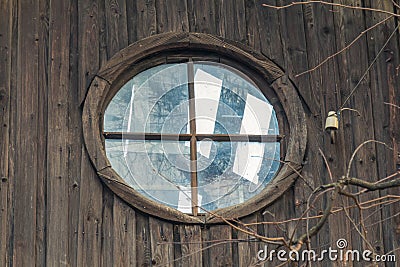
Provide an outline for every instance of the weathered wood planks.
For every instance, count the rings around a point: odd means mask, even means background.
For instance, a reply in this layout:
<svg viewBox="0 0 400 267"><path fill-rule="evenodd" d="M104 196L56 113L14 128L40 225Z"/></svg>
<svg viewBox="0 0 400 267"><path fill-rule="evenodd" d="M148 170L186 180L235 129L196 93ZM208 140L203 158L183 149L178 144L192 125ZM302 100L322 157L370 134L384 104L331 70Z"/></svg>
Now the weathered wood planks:
<svg viewBox="0 0 400 267"><path fill-rule="evenodd" d="M172 0L150 0L16 1L3 0L0 4L0 254L0 266L60 266L159 266L250 266L255 264L256 251L263 246L255 242L234 242L235 238L246 239L247 235L223 225L190 225L175 223L141 213L104 186L88 157L88 152L96 147L84 147L82 128L82 106L89 86L98 72L115 54L125 58L131 55L118 52L130 44L158 33L176 33L201 32L227 38L227 47L235 40L266 56L283 69L285 73L277 72L269 78L279 88L285 85L282 74L289 76L301 96L300 103L305 109L305 125L309 135L305 157L296 159L307 181L299 180L271 205L241 220L249 223L264 220L283 220L302 215L311 186L317 186L330 180L318 148L324 152L336 179L345 172L348 159L359 144L370 139L382 141L393 147L393 152L380 145L368 145L358 153L350 174L371 181L387 176L398 168L399 126L399 109L387 104L400 105L398 66L399 62L399 36L393 39L348 104L363 115L343 111L337 143L332 145L323 128L326 112L338 108L393 30L395 24L392 19L365 35L351 48L315 71L299 77L295 75L314 66L347 44L364 29L385 18L384 14L334 8L314 4L279 10L262 7L261 3L284 4L293 1L241 0L228 1ZM377 252L386 253L400 246L400 221L398 204L363 211L368 237ZM368 248L343 214L334 216L312 241L311 247L324 247L344 236L356 248ZM290 223L280 227L269 225L250 228L269 236L291 235L296 224ZM341 0L340 3L395 10L390 1L356 0ZM399 193L399 188L368 194L369 198ZM193 36L184 41L200 47L202 39ZM318 214L325 202L321 200L311 214ZM209 36L207 40L221 45L223 39ZM353 211L349 213L355 221L359 220L360 213ZM97 76L99 86L107 86L107 81ZM125 199L130 200L131 191L122 189ZM99 160L93 163L106 167L108 162ZM306 226L303 222L298 229L304 232ZM315 266L329 266L328 261ZM110 78L117 73L105 72ZM149 47L161 43L145 43ZM101 114L96 114L95 119L101 119ZM230 241L216 244L218 240Z"/></svg>
<svg viewBox="0 0 400 267"><path fill-rule="evenodd" d="M37 190L39 170L47 156L38 154L40 150L38 142L39 125L38 125L40 113L44 112L38 102L39 98L39 93L38 82L39 78L38 69L38 51L39 39L38 34L39 6L35 3L29 2L19 3L17 13L12 13L18 17L18 25L17 29L18 35L16 46L12 48L17 50L17 59L15 71L17 71L16 80L16 98L12 105L13 114L15 122L12 127L15 127L13 134L15 154L13 160L15 171L10 179L14 185L13 210L14 210L12 226L13 227L12 240L11 244L13 248L12 256L14 265L23 266L30 265L36 261L36 248L37 242L36 237L37 215ZM20 33L24 33L22 38Z"/></svg>
<svg viewBox="0 0 400 267"><path fill-rule="evenodd" d="M4 266L11 260L9 250L9 243L11 230L12 198L12 183L13 181L10 176L11 169L9 167L9 159L12 155L9 150L11 146L10 143L11 119L10 107L11 101L11 90L12 38L13 34L11 30L13 9L14 7L11 1L2 1L0 4L0 79L1 83L0 88L0 111L2 115L0 117L0 198L0 265Z"/></svg>

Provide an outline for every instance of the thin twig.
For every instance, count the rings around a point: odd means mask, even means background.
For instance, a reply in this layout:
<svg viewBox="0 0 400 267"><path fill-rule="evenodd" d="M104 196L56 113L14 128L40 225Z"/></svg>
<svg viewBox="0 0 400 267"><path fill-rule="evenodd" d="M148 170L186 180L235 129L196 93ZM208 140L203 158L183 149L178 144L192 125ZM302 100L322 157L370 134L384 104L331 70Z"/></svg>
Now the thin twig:
<svg viewBox="0 0 400 267"><path fill-rule="evenodd" d="M365 145L369 143L376 143L381 144L385 146L390 149L392 149L385 143L380 141L374 140L367 140L359 145L354 151L350 159L348 167L346 174L346 177L349 177L350 175L350 170L355 156L360 149Z"/></svg>
<svg viewBox="0 0 400 267"><path fill-rule="evenodd" d="M396 108L400 109L400 106L390 103L384 102L384 104L389 105Z"/></svg>
<svg viewBox="0 0 400 267"><path fill-rule="evenodd" d="M331 59L337 56L345 51L351 47L357 41L364 35L369 31L376 27L385 22L391 18L393 18L393 16L389 16L363 31L354 39L347 45L340 50L333 54L329 56L322 61L318 64L312 68L300 73L296 74L295 77L299 77L300 76L311 72L314 71L319 68Z"/></svg>
<svg viewBox="0 0 400 267"><path fill-rule="evenodd" d="M375 57L369 65L361 77L358 82L351 91L350 93L343 102L340 107L339 110L343 108L350 99L351 97L355 92L358 87L367 75L368 74L370 70L377 61L379 57L386 47L391 39L395 34L398 30L400 26L400 24L398 24L395 28L394 30L387 39L386 41L378 52Z"/></svg>
<svg viewBox="0 0 400 267"><path fill-rule="evenodd" d="M396 3L396 1L395 0L391 0L394 6L398 8L399 9L400 9L400 5Z"/></svg>
<svg viewBox="0 0 400 267"><path fill-rule="evenodd" d="M371 208L389 203L390 204L395 203L400 201L400 196L394 195L388 195L381 197L372 199L364 202L360 202L360 208L364 210L370 209ZM313 215L315 216L303 217L299 217L285 220L281 221L266 221L249 223L243 224L247 226L264 225L272 225L287 224L296 221L301 221L315 219L319 219L323 216L321 215ZM335 209L334 209L330 212L333 214L343 211L343 207ZM356 204L349 206L345 207L349 209L352 208L357 208ZM388 198L394 198L394 200L385 200L387 201L378 202L376 201L380 201ZM370 203L372 202L376 202L376 203L366 206L365 205Z"/></svg>
<svg viewBox="0 0 400 267"><path fill-rule="evenodd" d="M315 0L310 1L298 2L293 2L289 4L281 6L276 6L267 4L263 4L264 7L272 8L277 10L284 9L295 6L299 5L303 5L315 3L320 3L318 4L333 6L343 8L360 10L377 12L397 17L400 17L400 15L386 10L372 8L364 7L353 6L336 3L332 3L323 1Z"/></svg>
<svg viewBox="0 0 400 267"><path fill-rule="evenodd" d="M351 111L355 112L359 115L357 116L361 116L361 114L358 110L350 108L343 108L339 110L342 114L342 111L346 111L344 110Z"/></svg>
<svg viewBox="0 0 400 267"><path fill-rule="evenodd" d="M375 184L383 182L399 175L400 175L400 172L399 171L395 173L390 175L375 182L372 184ZM355 193L355 195L359 195L368 191L368 189L365 189L361 190L359 192Z"/></svg>

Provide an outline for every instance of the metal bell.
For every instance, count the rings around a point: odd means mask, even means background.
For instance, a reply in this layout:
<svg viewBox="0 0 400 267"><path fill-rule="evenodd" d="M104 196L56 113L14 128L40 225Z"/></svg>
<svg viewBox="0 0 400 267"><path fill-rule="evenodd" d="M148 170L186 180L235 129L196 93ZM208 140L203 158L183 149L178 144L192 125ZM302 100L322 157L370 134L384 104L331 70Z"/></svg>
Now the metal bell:
<svg viewBox="0 0 400 267"><path fill-rule="evenodd" d="M328 117L326 118L325 129L326 130L338 130L339 125L338 116L336 112L334 111L329 111L328 113Z"/></svg>

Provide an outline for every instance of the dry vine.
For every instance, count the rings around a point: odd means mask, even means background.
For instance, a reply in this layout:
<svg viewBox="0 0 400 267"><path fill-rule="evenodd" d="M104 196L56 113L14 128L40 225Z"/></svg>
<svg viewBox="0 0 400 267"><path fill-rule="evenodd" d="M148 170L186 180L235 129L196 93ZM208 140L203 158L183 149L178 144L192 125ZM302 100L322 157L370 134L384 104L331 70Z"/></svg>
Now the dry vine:
<svg viewBox="0 0 400 267"><path fill-rule="evenodd" d="M400 171L395 172L374 182L370 182L350 175L350 170L356 155L366 144L372 143L384 146L388 149L392 149L385 143L374 140L369 140L360 144L354 151L349 160L347 170L342 177L333 177L330 167L324 153L319 150L324 162L331 182L312 188L305 177L298 173L301 178L312 190L306 202L307 207L299 217L282 220L275 220L250 223L245 223L236 218L225 218L214 213L203 209L206 213L219 218L232 228L247 235L248 239L235 239L207 241L208 245L199 250L173 260L175 262L218 245L229 243L252 242L263 242L284 247L291 251L300 251L305 244L310 249L311 238L315 237L326 224L330 216L344 212L346 218L370 250L374 251L374 247L367 237L367 229L381 222L400 216L400 212L366 226L365 223L374 213L378 212L388 205L398 204L400 200L400 195L389 194L362 201L358 198L370 192L400 187ZM317 4L349 9L380 13L388 16L363 31L346 46L323 60L314 67L296 75L299 76L314 71L333 58L346 51L368 32L391 19L400 17L397 13L379 9L347 5L322 1L305 1L301 2L293 2L286 5L278 6L263 4L264 7L280 10L300 5ZM279 229L283 226L295 223L293 231L286 236L270 237L261 235L250 227L261 225L273 225ZM327 197L323 211L317 215L309 215L312 211L316 212L315 203L323 197ZM351 217L349 212L356 209L359 213L358 222ZM370 213L366 218L362 211L379 208L378 210ZM306 230L302 233L299 228L301 222L306 222ZM398 105L386 102L383 104L399 109ZM395 8L400 12L400 5L391 0ZM348 199L354 204L346 205L343 199ZM355 111L360 115L357 110L349 108L343 108L343 110ZM278 265L283 266L291 262L289 260ZM392 253L400 248L395 248L384 255ZM335 206L339 198L341 198L341 205ZM174 242L163 242L158 245L170 244ZM352 192L355 187L358 192ZM261 260L255 264L262 264ZM310 265L310 261L304 264Z"/></svg>

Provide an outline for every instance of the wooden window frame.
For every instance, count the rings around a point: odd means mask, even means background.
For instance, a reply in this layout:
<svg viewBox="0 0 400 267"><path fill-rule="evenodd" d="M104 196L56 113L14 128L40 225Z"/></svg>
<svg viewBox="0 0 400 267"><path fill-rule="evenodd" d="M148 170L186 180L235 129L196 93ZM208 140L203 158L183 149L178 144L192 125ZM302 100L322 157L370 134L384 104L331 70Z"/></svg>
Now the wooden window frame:
<svg viewBox="0 0 400 267"><path fill-rule="evenodd" d="M147 38L135 43L120 51L102 67L91 83L85 100L82 118L85 145L91 162L102 181L116 194L135 208L144 212L167 220L185 223L218 223L222 221L220 217L231 218L240 218L257 211L272 203L293 184L302 168L302 163L306 150L307 132L305 115L301 101L293 84L279 67L267 58L253 51L249 47L211 35L198 33L166 33ZM233 206L212 211L213 214L206 214L202 216L192 216L147 198L128 185L112 168L107 158L104 143L105 134L109 138L119 138L118 133L103 133L103 115L108 104L121 87L132 77L144 70L157 65L187 60L189 53L194 59L197 55L200 60L217 61L237 68L251 78L261 90L277 111L277 115L280 127L280 131L285 133L281 147L285 153L282 166L270 183L259 194L244 202ZM178 138L198 141L192 133L187 136L183 135ZM263 136L251 136L257 141ZM146 136L145 138L160 138L157 136Z"/></svg>

